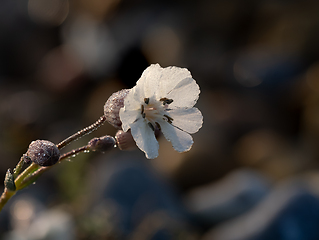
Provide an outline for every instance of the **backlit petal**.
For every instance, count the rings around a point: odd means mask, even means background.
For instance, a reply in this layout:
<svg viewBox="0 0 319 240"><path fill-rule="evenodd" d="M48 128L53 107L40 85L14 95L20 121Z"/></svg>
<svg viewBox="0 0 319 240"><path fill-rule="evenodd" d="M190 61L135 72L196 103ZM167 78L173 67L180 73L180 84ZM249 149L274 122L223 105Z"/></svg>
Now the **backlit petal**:
<svg viewBox="0 0 319 240"><path fill-rule="evenodd" d="M202 126L203 121L203 117L200 111L196 108L191 108L187 109L183 108L177 108L179 109L175 109L168 111L170 117L173 118L172 125L173 125L189 133L196 133Z"/></svg>
<svg viewBox="0 0 319 240"><path fill-rule="evenodd" d="M133 87L127 95L124 100L124 105L126 110L136 110L141 108L141 104L143 97L141 97L142 93L141 89L136 86L134 87Z"/></svg>
<svg viewBox="0 0 319 240"><path fill-rule="evenodd" d="M139 120L132 124L131 127L131 133L138 147L144 152L145 152L147 158L152 159L157 158L158 154L159 145L155 137L154 131L149 127L145 120L146 119L139 119Z"/></svg>
<svg viewBox="0 0 319 240"><path fill-rule="evenodd" d="M170 105L170 108L185 107L186 107L190 108L194 106L198 99L200 91L199 87L194 79L190 78L186 78L181 81L168 93L166 97L170 99L173 99L173 101Z"/></svg>
<svg viewBox="0 0 319 240"><path fill-rule="evenodd" d="M131 124L135 122L138 118L141 118L140 110L127 110L125 106L124 108L121 108L119 114L122 124L122 128L125 132L129 130L131 128Z"/></svg>
<svg viewBox="0 0 319 240"><path fill-rule="evenodd" d="M162 69L159 64L153 64L146 68L142 74L141 78L138 80L137 85L142 91L143 89L143 99L145 98L149 98L155 95L155 93L157 90L159 85L159 81L161 78L162 73Z"/></svg>
<svg viewBox="0 0 319 240"><path fill-rule="evenodd" d="M181 81L187 78L192 78L191 74L186 68L182 68L171 66L172 67L161 68L162 70L161 78L159 80L160 84L158 89L156 93L158 99L165 97L167 97L168 93Z"/></svg>
<svg viewBox="0 0 319 240"><path fill-rule="evenodd" d="M161 126L161 130L166 139L171 142L174 149L179 152L184 152L190 150L192 146L193 142L191 135L173 126L167 122L163 120L159 120L158 122Z"/></svg>

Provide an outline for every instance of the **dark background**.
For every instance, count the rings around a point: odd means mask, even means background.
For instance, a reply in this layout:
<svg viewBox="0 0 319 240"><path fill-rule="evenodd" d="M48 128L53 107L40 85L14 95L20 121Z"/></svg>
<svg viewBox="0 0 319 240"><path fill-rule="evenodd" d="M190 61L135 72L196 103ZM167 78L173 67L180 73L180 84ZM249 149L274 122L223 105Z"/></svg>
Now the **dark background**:
<svg viewBox="0 0 319 240"><path fill-rule="evenodd" d="M45 139L56 143L98 119L103 113L104 103L113 92L134 86L144 69L152 63L158 63L163 67L174 65L188 68L201 88L200 98L196 106L202 111L204 118L203 128L194 135L194 146L188 153L178 154L165 139L160 139L160 154L156 160L147 160L140 151L125 152L115 149L105 154L91 153L82 154L53 168L40 177L35 185L23 190L13 197L0 214L0 232L4 239L219 239L279 239L296 240L319 239L318 161L319 153L319 24L319 1L241 0L176 0L172 1L134 0L1 0L0 7L0 174L4 178L6 170L14 167L32 140ZM105 123L99 130L75 142L64 151L84 145L93 137L109 134L114 136L116 130Z"/></svg>

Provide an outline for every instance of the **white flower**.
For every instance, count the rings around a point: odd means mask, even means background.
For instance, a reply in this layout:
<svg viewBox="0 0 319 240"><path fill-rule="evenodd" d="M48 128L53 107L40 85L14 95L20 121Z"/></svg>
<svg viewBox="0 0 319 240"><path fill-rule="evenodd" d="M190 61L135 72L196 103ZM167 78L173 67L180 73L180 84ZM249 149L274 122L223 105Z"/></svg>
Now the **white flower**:
<svg viewBox="0 0 319 240"><path fill-rule="evenodd" d="M203 122L203 118L201 113L198 109L193 107L197 101L200 92L199 87L186 68L172 67L163 68L158 64L148 66L134 87L132 88L124 100L124 107L120 109L120 118L122 122L122 128L125 132L131 129L131 133L138 147L145 153L147 158L152 159L158 156L159 145L155 137L154 129L159 128L167 140L171 142L174 149L181 153L190 150L193 140L190 134L195 133L201 128Z"/></svg>

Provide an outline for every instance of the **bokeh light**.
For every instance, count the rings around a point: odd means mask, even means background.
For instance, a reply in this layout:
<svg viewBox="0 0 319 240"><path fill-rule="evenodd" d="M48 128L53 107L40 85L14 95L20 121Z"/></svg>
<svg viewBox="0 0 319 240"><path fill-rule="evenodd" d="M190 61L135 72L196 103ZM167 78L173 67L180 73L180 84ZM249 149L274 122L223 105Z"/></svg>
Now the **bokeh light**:
<svg viewBox="0 0 319 240"><path fill-rule="evenodd" d="M28 0L28 13L31 19L35 21L36 23L41 24L47 24L53 26L58 26L64 22L67 17L69 13L69 1L67 0Z"/></svg>

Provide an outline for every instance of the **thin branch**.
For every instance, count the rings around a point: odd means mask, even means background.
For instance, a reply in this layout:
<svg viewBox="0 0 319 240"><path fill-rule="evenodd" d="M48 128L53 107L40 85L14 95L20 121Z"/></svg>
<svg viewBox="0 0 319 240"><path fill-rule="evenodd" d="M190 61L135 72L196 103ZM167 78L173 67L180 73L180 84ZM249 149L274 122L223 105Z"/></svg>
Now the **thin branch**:
<svg viewBox="0 0 319 240"><path fill-rule="evenodd" d="M20 173L23 167L24 163L24 158L23 155L20 159L20 160L16 166L13 171L13 174L14 178L18 178L17 177Z"/></svg>
<svg viewBox="0 0 319 240"><path fill-rule="evenodd" d="M19 186L19 189L21 189L29 185L37 179L40 175L48 170L52 167L55 165L53 165L51 166L41 167L35 171L30 175L22 180L22 181ZM76 155L89 149L89 145L86 145L68 152L60 156L59 161L60 162L65 159L69 158L72 156Z"/></svg>
<svg viewBox="0 0 319 240"><path fill-rule="evenodd" d="M8 201L14 194L15 196L16 191L10 191L6 188L5 188L3 193L2 194L0 198L0 212L2 209Z"/></svg>
<svg viewBox="0 0 319 240"><path fill-rule="evenodd" d="M15 183L17 190L22 189L20 188L21 184L28 175L31 174L39 168L39 165L35 163L33 163L28 167L15 179Z"/></svg>
<svg viewBox="0 0 319 240"><path fill-rule="evenodd" d="M57 145L58 148L61 149L73 141L74 141L83 136L90 133L95 130L102 125L106 120L106 118L103 114L97 121L91 125L81 130L69 137L64 140L58 144Z"/></svg>

